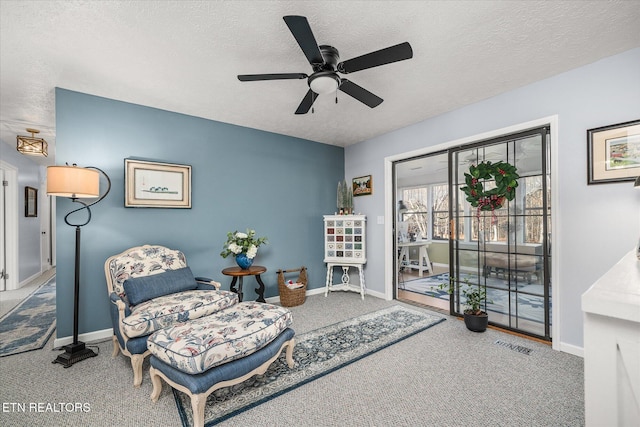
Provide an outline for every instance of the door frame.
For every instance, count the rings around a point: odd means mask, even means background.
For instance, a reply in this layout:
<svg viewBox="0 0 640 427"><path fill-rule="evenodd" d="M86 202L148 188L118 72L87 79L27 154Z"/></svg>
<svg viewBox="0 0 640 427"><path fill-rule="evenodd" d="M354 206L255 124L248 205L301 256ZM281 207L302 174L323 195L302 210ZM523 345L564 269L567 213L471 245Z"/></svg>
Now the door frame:
<svg viewBox="0 0 640 427"><path fill-rule="evenodd" d="M560 351L562 340L560 332L560 309L561 305L559 288L563 285L559 282L560 272L559 254L561 253L561 231L558 226L558 115L553 115L495 130L391 156L385 157L384 162L384 211L385 219L384 223L385 255L384 261L385 291L385 299L390 300L394 299L394 220L394 182L393 166L394 162L441 151L451 148L526 130L547 125L549 126L550 146L551 197L551 221L552 227L551 244L554 249L555 256L551 257L551 281L553 285L551 291L552 310L551 310L553 322L551 326L552 336L552 349Z"/></svg>
<svg viewBox="0 0 640 427"><path fill-rule="evenodd" d="M18 210L18 169L14 166L4 161L0 160L0 168L4 171L4 175L3 179L9 183L6 187L3 186L5 208L4 215L6 226L5 232L6 250L5 256L6 262L5 269L9 277L6 281L6 290L13 290L18 289L18 278L19 274L18 267Z"/></svg>
<svg viewBox="0 0 640 427"><path fill-rule="evenodd" d="M52 268L53 262L52 263L51 238L51 201L52 197L47 194L46 180L41 183L40 187L38 204L40 208L40 242L41 274Z"/></svg>

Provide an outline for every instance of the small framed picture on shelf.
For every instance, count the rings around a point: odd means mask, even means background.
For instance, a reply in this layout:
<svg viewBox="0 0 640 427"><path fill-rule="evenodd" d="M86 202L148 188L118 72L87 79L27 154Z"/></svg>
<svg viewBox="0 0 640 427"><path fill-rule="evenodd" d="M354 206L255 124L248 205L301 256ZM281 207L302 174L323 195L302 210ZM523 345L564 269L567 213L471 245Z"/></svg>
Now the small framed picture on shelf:
<svg viewBox="0 0 640 427"><path fill-rule="evenodd" d="M38 207L38 190L32 187L26 186L25 189L25 217L37 217L38 213L37 211Z"/></svg>
<svg viewBox="0 0 640 427"><path fill-rule="evenodd" d="M191 208L191 166L187 165L132 159L125 159L125 207L179 208Z"/></svg>
<svg viewBox="0 0 640 427"><path fill-rule="evenodd" d="M587 130L588 156L588 185L604 183L634 181L640 174L640 120L626 122Z"/></svg>
<svg viewBox="0 0 640 427"><path fill-rule="evenodd" d="M373 191L372 179L371 175L353 178L353 185L352 192L354 197L358 196L371 195Z"/></svg>

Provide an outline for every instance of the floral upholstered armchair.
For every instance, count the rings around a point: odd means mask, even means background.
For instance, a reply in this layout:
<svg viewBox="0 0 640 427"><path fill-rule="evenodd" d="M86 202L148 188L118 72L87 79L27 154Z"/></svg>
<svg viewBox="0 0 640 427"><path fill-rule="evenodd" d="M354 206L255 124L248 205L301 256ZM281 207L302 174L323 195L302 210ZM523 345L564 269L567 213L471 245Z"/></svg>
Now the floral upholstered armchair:
<svg viewBox="0 0 640 427"><path fill-rule="evenodd" d="M113 357L117 357L119 350L130 358L134 374L134 386L138 387L142 382L142 365L145 357L150 354L147 348L147 337L157 330L167 328L186 321L210 315L238 303L237 294L229 291L220 290L220 283L201 277L194 277L182 252L157 245L145 245L132 248L107 259L105 263L106 280L111 306L110 310L113 324Z"/></svg>

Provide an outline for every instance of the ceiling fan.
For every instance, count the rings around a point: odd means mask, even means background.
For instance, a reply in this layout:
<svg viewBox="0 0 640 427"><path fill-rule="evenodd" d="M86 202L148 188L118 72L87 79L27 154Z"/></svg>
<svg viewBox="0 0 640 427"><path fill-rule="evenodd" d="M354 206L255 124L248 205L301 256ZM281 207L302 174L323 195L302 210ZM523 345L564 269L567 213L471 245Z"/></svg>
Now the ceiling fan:
<svg viewBox="0 0 640 427"><path fill-rule="evenodd" d="M340 62L339 53L336 48L326 45L318 45L306 17L302 16L283 16L284 20L312 67L313 73L309 75L302 73L261 74L237 75L240 81L280 80L285 79L307 79L310 88L295 112L295 114L306 114L312 106L318 95L336 92L338 89L359 101L372 108L382 103L383 99L347 79L340 77L337 73L346 74L412 58L413 54L410 44L406 42Z"/></svg>

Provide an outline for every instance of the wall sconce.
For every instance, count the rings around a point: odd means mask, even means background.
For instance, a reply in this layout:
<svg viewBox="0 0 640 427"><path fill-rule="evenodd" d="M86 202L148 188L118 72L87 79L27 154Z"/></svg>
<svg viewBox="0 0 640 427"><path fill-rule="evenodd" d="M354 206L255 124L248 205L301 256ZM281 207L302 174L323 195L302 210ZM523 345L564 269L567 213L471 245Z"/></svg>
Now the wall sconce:
<svg viewBox="0 0 640 427"><path fill-rule="evenodd" d="M41 155L47 158L48 154L48 143L42 138L35 137L35 134L41 133L38 129L27 128L26 131L32 134L30 137L17 135L17 151L23 154L28 155Z"/></svg>

